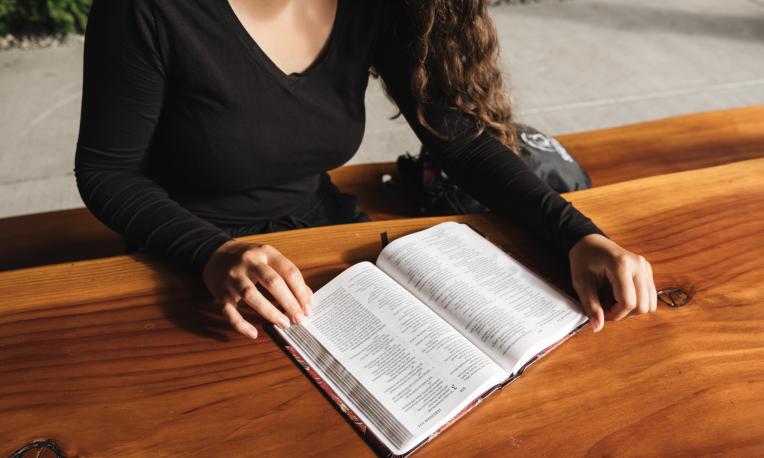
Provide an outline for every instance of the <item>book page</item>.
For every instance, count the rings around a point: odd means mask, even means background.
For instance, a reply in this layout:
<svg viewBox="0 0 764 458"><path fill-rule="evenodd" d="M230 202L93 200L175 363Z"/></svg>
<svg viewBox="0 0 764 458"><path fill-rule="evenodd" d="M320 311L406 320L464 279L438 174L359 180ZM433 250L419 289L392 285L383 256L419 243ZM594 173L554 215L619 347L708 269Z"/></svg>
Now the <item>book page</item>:
<svg viewBox="0 0 764 458"><path fill-rule="evenodd" d="M554 287L465 224L453 222L445 222L425 230L399 238L386 246L377 259L378 266L456 328L506 370L512 374L537 353L561 339L587 319L580 313L578 303Z"/></svg>
<svg viewBox="0 0 764 458"><path fill-rule="evenodd" d="M402 453L423 439L479 395L507 378L509 374L430 309L371 263L363 262L350 267L314 293L314 312L300 324L280 332L301 354L343 400L397 453Z"/></svg>

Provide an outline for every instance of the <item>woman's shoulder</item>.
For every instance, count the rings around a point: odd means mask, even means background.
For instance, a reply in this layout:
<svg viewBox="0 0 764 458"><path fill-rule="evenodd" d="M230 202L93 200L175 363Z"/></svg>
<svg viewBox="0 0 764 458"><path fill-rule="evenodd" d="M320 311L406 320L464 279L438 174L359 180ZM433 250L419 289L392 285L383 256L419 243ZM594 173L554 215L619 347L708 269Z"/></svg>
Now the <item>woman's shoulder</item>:
<svg viewBox="0 0 764 458"><path fill-rule="evenodd" d="M154 0L93 0L91 7L91 11L102 11L107 10L127 12L144 11L150 11L154 9L157 4L165 3L165 2Z"/></svg>
<svg viewBox="0 0 764 458"><path fill-rule="evenodd" d="M352 0L339 0L348 3L348 8L352 9L353 15L356 19L356 23L359 27L363 27L368 31L373 31L380 42L386 42L397 37L407 35L405 32L410 31L411 27L409 8L407 0L366 0L362 1Z"/></svg>
<svg viewBox="0 0 764 458"><path fill-rule="evenodd" d="M366 0L362 1L354 0L338 0L345 2L347 8L353 10L354 15L362 17L366 20L373 23L379 24L386 21L395 20L405 14L405 6L406 2L403 0Z"/></svg>
<svg viewBox="0 0 764 458"><path fill-rule="evenodd" d="M186 17L195 16L199 18L209 18L210 12L218 10L214 7L220 2L225 2L229 0L208 0L204 1L174 0L93 0L91 11L95 10L100 11L118 11L124 14L135 14L151 16L156 20L169 20L181 16Z"/></svg>

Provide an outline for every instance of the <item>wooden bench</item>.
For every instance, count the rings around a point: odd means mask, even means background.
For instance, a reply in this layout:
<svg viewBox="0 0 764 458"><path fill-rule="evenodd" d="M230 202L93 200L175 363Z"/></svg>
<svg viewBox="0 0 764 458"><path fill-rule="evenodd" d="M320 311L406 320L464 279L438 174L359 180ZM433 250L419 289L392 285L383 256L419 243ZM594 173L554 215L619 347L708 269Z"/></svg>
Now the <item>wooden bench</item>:
<svg viewBox="0 0 764 458"><path fill-rule="evenodd" d="M764 152L764 105L753 107L689 115L615 128L566 135L558 137L589 173L595 186L638 178L723 164L763 156ZM31 266L88 259L123 254L126 250L121 236L101 224L87 209L82 208L0 219L0 271ZM344 191L358 196L361 207L376 221L416 216L413 206L380 182L383 174L395 174L395 162L343 166L330 172L334 182Z"/></svg>

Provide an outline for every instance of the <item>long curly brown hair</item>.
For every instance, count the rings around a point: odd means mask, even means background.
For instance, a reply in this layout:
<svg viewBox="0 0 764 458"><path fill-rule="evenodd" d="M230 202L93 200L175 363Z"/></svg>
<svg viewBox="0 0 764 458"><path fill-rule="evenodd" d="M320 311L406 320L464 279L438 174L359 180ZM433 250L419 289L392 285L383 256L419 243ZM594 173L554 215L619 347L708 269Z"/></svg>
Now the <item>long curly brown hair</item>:
<svg viewBox="0 0 764 458"><path fill-rule="evenodd" d="M487 130L513 151L517 155L515 131L512 127L512 109L504 88L502 73L499 66L499 48L496 28L488 12L489 0L404 0L415 30L415 36L412 44L413 70L410 86L417 101L417 117L424 126L439 138L467 140L477 137ZM465 132L446 132L438 130L427 122L424 107L429 100L430 85L436 86L448 103L447 109L469 115L475 129Z"/></svg>

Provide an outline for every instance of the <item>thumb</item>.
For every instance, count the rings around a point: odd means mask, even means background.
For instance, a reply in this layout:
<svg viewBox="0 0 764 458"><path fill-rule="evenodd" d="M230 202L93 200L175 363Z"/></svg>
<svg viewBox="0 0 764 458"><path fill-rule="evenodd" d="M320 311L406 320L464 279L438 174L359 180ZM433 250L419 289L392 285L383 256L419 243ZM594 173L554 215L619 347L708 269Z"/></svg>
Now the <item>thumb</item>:
<svg viewBox="0 0 764 458"><path fill-rule="evenodd" d="M573 282L573 286L577 293L585 314L589 317L590 323L594 332L600 331L604 325L604 312L599 299L596 286L593 281L582 280L582 281Z"/></svg>

